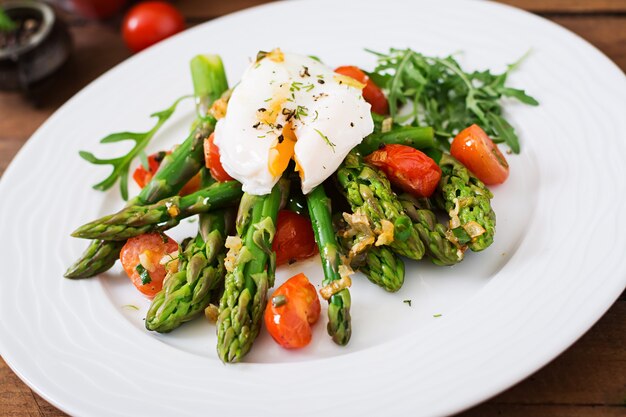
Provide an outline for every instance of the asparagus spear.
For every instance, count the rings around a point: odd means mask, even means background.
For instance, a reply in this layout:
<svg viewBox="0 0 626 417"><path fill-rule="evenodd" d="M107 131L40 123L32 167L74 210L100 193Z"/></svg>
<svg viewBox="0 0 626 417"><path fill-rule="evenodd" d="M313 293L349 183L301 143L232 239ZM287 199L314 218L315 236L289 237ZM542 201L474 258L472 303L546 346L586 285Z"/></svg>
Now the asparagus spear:
<svg viewBox="0 0 626 417"><path fill-rule="evenodd" d="M276 219L285 185L280 181L267 196L256 196L245 193L240 204L236 222L238 235L243 239L241 248L234 249L234 253L227 254L227 263L233 267L227 267L224 292L220 301L217 323L218 355L223 362L239 362L250 349L259 332L267 298L267 290L273 285L275 268L275 255L271 247L275 232Z"/></svg>
<svg viewBox="0 0 626 417"><path fill-rule="evenodd" d="M386 246L372 246L367 250L363 264L358 268L370 281L386 290L390 292L395 292L399 290L404 283L405 271L405 266L402 259Z"/></svg>
<svg viewBox="0 0 626 417"><path fill-rule="evenodd" d="M342 279L339 273L340 257L340 250L332 224L331 211L331 203L324 191L323 186L320 185L307 195L307 201L309 213L312 223L315 239L318 246L324 273L323 286L329 285L333 281ZM344 288L333 295L329 300L328 313L329 319L327 330L334 342L340 345L347 344L351 336L351 321L350 312L351 300L348 288Z"/></svg>
<svg viewBox="0 0 626 417"><path fill-rule="evenodd" d="M401 258L397 255L387 246L374 246L375 237L367 225L353 223L366 219L344 213L336 213L333 219L340 243L352 268L361 272L373 283L390 292L394 292L400 289L404 281L405 272L404 263ZM353 224L348 224L348 220L352 220Z"/></svg>
<svg viewBox="0 0 626 417"><path fill-rule="evenodd" d="M199 231L196 237L187 244L179 258L178 271L165 277L163 289L155 296L147 313L145 324L148 330L162 332L168 332L199 315L209 305L213 291L225 277L224 258L224 244L227 228L227 218L229 213L226 209L200 214Z"/></svg>
<svg viewBox="0 0 626 417"><path fill-rule="evenodd" d="M125 240L131 237L156 230L163 230L175 226L181 219L217 208L222 208L237 203L242 196L241 185L238 181L227 181L229 182L218 183L183 197L177 196L171 197L150 205L136 205L127 207L117 213L100 218L82 226L71 234L75 237L93 239L116 240Z"/></svg>
<svg viewBox="0 0 626 417"><path fill-rule="evenodd" d="M202 112L200 105L207 106L228 89L225 73L220 57L216 55L206 55L204 59L196 58L192 59L191 72L194 88L194 94L198 103L196 107L201 115L194 129L187 139L169 155L165 157L160 168L149 183L145 186L137 197L130 201L128 205L149 204L174 195L197 173L203 163L203 143L213 130L215 121L210 118L206 117L206 112ZM75 263L69 267L64 276L68 278L88 278L99 274L111 268L118 258L123 243L97 240L90 243L87 249Z"/></svg>
<svg viewBox="0 0 626 417"><path fill-rule="evenodd" d="M343 192L351 206L354 213L361 212L366 215L375 232L384 232L385 222L390 222L393 226L393 235L386 244L398 254L417 260L421 259L424 254L424 247L416 231L413 227L411 220L406 214L403 209L385 176L376 169L365 164L357 153L351 152L346 158L337 171L337 178Z"/></svg>
<svg viewBox="0 0 626 417"><path fill-rule="evenodd" d="M388 132L376 132L369 135L357 146L357 150L363 155L367 155L373 152L382 146L388 144L400 144L409 146L417 149L421 149L435 147L436 143L434 139L434 130L430 127L396 126Z"/></svg>
<svg viewBox="0 0 626 417"><path fill-rule="evenodd" d="M471 251L480 251L490 246L494 239L496 218L491 206L490 201L493 195L483 183L475 177L459 162L448 154L443 153L439 164L442 170L442 177L439 184L440 195L434 202L441 208L445 209L450 215L450 227L456 239L462 244L467 243Z"/></svg>
<svg viewBox="0 0 626 417"><path fill-rule="evenodd" d="M455 239L450 240L450 231L442 224L438 222L435 214L427 208L422 206L419 201L412 196L407 194L403 194L398 197L406 212L414 222L414 226L425 246L427 254L433 263L440 265L453 265L463 260L465 247L457 243Z"/></svg>

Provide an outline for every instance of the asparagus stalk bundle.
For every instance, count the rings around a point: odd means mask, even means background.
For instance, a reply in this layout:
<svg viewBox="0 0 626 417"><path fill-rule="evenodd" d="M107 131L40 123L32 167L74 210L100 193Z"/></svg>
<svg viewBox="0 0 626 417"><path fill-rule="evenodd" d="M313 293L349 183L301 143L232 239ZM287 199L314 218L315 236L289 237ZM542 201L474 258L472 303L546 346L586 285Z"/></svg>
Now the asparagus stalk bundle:
<svg viewBox="0 0 626 417"><path fill-rule="evenodd" d="M324 273L324 279L322 283L325 287L335 281L342 279L338 269L341 264L341 253L333 226L331 214L331 201L326 195L321 184L307 195L308 209L314 232L315 240L318 247ZM344 287L329 298L328 313L329 321L327 325L327 330L334 342L340 345L346 345L351 338L351 318L350 313L351 299L349 289Z"/></svg>
<svg viewBox="0 0 626 417"><path fill-rule="evenodd" d="M403 194L398 197L406 212L414 222L414 227L417 231L426 249L427 255L435 265L453 265L463 260L465 248L457 243L455 239L450 240L450 235L451 231L437 220L435 213L431 210L422 206L416 198L407 194Z"/></svg>
<svg viewBox="0 0 626 417"><path fill-rule="evenodd" d="M216 183L208 187L183 197L177 196L167 198L150 205L135 205L127 207L117 213L100 218L82 226L72 233L72 236L81 238L111 240L125 240L131 237L157 230L164 230L178 224L180 220L196 214L208 212L213 209L226 207L237 203L242 196L241 185L237 180L220 183Z"/></svg>
<svg viewBox="0 0 626 417"><path fill-rule="evenodd" d="M164 281L163 289L155 296L147 313L145 324L147 329L163 333L171 331L202 313L209 304L214 291L224 278L225 274L224 260L225 254L224 242L228 228L227 221L229 212L225 210L218 210L213 212L201 214L199 222L199 231L196 237L187 243L178 259L178 270L167 275Z"/></svg>
<svg viewBox="0 0 626 417"><path fill-rule="evenodd" d="M450 227L454 238L461 244L467 244L472 251L482 251L492 244L495 232L496 217L490 203L493 196L486 186L474 176L459 162L448 154L443 153L439 164L442 170L442 176L438 187L439 195L434 201L438 207L446 210L450 217Z"/></svg>
<svg viewBox="0 0 626 417"><path fill-rule="evenodd" d="M200 55L191 60L191 72L199 117L193 130L185 141L170 154L166 156L159 169L151 180L142 190L139 195L130 201L128 205L140 205L151 204L163 199L177 194L188 181L200 170L204 163L203 142L211 134L214 128L215 120L206 116L206 107L213 101L219 98L228 88L225 72L220 57L216 55ZM78 260L68 268L64 276L71 279L92 277L110 269L118 258L123 242L95 240L88 247Z"/></svg>
<svg viewBox="0 0 626 417"><path fill-rule="evenodd" d="M275 254L272 250L272 242L274 237L276 220L285 185L279 182L267 196L256 196L245 193L242 197L236 222L238 235L242 240L240 247L231 248L226 261L228 265L224 292L220 301L217 323L217 353L223 362L239 362L249 351L259 332L267 299L267 291L274 284L275 262Z"/></svg>
<svg viewBox="0 0 626 417"><path fill-rule="evenodd" d="M393 235L385 242L395 253L413 259L418 260L423 257L425 249L416 231L413 227L411 220L406 214L391 187L387 178L376 169L365 164L357 153L352 152L347 156L337 172L337 179L354 213L362 213L367 217L375 232L385 233L385 225L390 223L393 227ZM377 241L377 245L382 244Z"/></svg>
<svg viewBox="0 0 626 417"><path fill-rule="evenodd" d="M352 268L361 272L373 283L390 292L395 292L399 290L404 283L405 271L404 261L387 246L376 246L372 245L375 239L371 232L367 230L360 230L353 225L349 225L346 220L355 217L343 212L343 219L338 212L334 219L334 225L337 230L339 238L339 242L347 256L347 260Z"/></svg>
<svg viewBox="0 0 626 417"><path fill-rule="evenodd" d="M386 246L377 247L373 246L368 249L365 255L365 260L358 268L371 282L379 286L389 292L396 292L401 288L404 282L405 272L405 266L402 259Z"/></svg>

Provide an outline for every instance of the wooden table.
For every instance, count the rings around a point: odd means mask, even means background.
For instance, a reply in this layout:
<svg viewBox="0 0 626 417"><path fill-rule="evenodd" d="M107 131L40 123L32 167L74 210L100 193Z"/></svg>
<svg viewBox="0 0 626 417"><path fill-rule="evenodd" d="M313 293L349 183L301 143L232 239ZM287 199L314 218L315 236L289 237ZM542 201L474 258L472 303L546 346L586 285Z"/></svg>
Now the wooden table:
<svg viewBox="0 0 626 417"><path fill-rule="evenodd" d="M492 399L461 414L462 417L517 416L583 417L606 416L626 416L626 293L624 293L601 320L585 335L569 349L551 363L524 381ZM26 140L61 104L99 75L130 56L118 34L119 19L103 23L82 20L68 15L67 20L74 36L75 52L58 79L54 90L40 96L36 107L16 94L0 93L0 176ZM505 2L541 15L573 31L592 43L617 63L622 70L626 70L626 0L506 0ZM0 416L65 416L22 383L0 358ZM230 12L266 2L262 0L180 0L175 3L186 17L187 23L191 26Z"/></svg>

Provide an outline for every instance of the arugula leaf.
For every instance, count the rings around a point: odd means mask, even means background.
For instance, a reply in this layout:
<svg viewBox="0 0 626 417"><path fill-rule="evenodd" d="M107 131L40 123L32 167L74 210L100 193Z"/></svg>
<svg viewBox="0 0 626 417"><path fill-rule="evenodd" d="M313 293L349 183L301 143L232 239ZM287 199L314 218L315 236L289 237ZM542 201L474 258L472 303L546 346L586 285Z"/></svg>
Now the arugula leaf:
<svg viewBox="0 0 626 417"><path fill-rule="evenodd" d="M398 122L408 122L416 126L432 126L441 149L448 151L451 139L462 130L472 124L479 124L495 142L505 142L513 152L520 153L519 140L513 127L502 115L501 98L506 97L515 99L525 104L536 106L539 102L523 90L507 87L506 83L509 73L517 68L526 55L516 62L508 66L506 71L500 74L494 74L488 71L465 72L452 55L444 58L426 56L409 49L392 49L387 54L366 50L377 56L377 66L369 75L375 83L383 88L387 94L391 116ZM412 111L408 116L399 114L399 109L406 104L412 105Z"/></svg>
<svg viewBox="0 0 626 417"><path fill-rule="evenodd" d="M188 96L179 97L171 106L164 110L151 114L150 117L156 117L157 121L153 128L146 132L141 133L135 132L120 132L111 134L100 140L100 143L114 143L124 141L134 141L135 145L127 154L116 158L104 159L97 158L94 154L86 151L79 151L79 155L84 159L89 162L96 165L110 165L114 168L109 176L99 183L92 187L97 190L105 191L111 188L119 178L121 195L124 200L128 200L128 181L129 167L135 157L139 156L144 166L149 168L145 154L143 151L153 137L160 128L171 116L174 112L178 104L183 100L192 96Z"/></svg>

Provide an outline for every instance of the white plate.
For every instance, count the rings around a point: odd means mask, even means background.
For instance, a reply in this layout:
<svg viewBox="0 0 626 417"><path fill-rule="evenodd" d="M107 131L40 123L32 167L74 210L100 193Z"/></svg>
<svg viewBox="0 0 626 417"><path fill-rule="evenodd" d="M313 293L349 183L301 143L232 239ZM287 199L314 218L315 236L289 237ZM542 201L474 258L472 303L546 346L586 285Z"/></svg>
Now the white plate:
<svg viewBox="0 0 626 417"><path fill-rule="evenodd" d="M172 38L116 67L73 98L44 124L17 156L0 183L0 228L2 235L0 293L0 353L16 373L48 401L74 415L186 415L215 414L269 416L337 414L346 415L441 415L459 411L492 396L534 372L576 341L606 310L626 286L625 183L626 79L618 68L586 42L550 22L509 7L486 2L442 1L420 2L356 1L307 1L270 4L212 21ZM424 262L409 266L406 286L397 294L387 294L361 279L352 287L354 336L348 348L335 347L324 334L324 323L318 324L313 344L300 352L285 352L263 335L244 364L225 366L216 359L214 330L200 320L164 337L144 331L142 317L147 304L116 268L96 279L73 281L62 278L64 270L82 251L87 243L67 236L79 224L122 206L117 190L104 194L88 188L108 173L77 158L79 148L112 155L122 148L96 144L97 139L112 131L146 128L150 123L144 115L167 106L176 97L191 90L188 61L196 53L217 52L223 56L232 82L257 50L275 47L317 55L330 65L355 64L371 68L375 61L362 48L410 47L431 55L464 51L459 60L467 67L500 70L532 48L532 53L510 80L539 99L541 107L533 108L513 103L506 109L522 140L522 155L510 156L511 180L494 190L498 225L496 244L482 254L470 254L460 266L440 269ZM151 146L151 150L162 149L182 139L193 114L190 104L180 110ZM303 268L317 283L322 272L313 261L280 272L278 281ZM128 303L141 307L139 312L126 307ZM181 235L194 231L190 223Z"/></svg>

